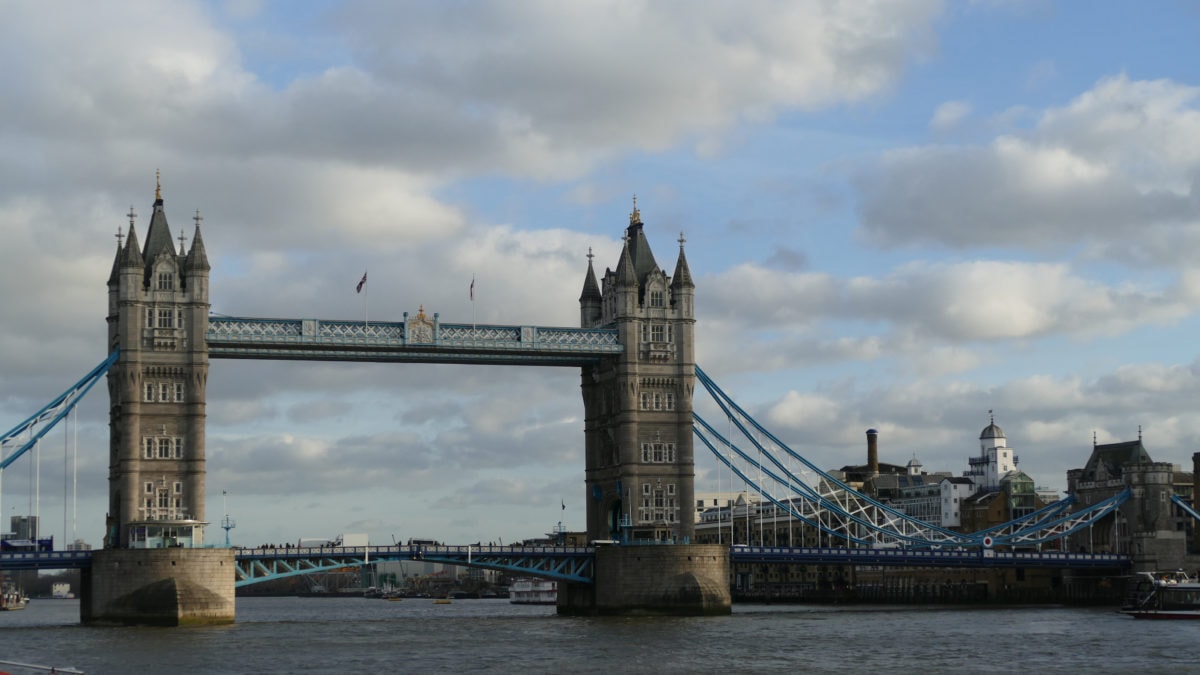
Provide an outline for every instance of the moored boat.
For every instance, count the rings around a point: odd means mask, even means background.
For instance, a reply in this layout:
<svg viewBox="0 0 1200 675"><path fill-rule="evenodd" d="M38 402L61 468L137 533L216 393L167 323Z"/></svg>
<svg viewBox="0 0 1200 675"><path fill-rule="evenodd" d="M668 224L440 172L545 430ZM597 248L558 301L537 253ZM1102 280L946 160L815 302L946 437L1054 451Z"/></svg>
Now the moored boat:
<svg viewBox="0 0 1200 675"><path fill-rule="evenodd" d="M0 591L0 611L12 611L24 609L27 603L28 599L21 591L14 586L10 585L5 585Z"/></svg>
<svg viewBox="0 0 1200 675"><path fill-rule="evenodd" d="M1200 619L1200 581L1191 578L1181 570L1169 572L1138 572L1133 590L1123 606L1119 611L1135 618L1158 619Z"/></svg>
<svg viewBox="0 0 1200 675"><path fill-rule="evenodd" d="M557 605L557 581L535 578L519 578L513 580L509 587L510 604Z"/></svg>

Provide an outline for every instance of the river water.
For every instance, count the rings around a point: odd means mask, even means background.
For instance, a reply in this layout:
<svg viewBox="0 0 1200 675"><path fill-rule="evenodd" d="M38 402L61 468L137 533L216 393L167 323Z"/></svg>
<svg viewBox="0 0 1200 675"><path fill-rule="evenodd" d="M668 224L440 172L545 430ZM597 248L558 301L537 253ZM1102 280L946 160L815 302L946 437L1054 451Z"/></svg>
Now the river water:
<svg viewBox="0 0 1200 675"><path fill-rule="evenodd" d="M1200 672L1200 622L1134 620L1106 609L775 605L735 605L732 616L695 618L584 618L556 616L553 606L517 606L502 600L459 600L440 605L428 600L284 598L238 598L236 624L202 628L88 627L79 626L77 600L32 600L25 611L0 613L0 660L76 668L90 674L223 673L457 673L475 671L498 673L665 673L844 672L1069 673ZM26 672L2 665L0 671Z"/></svg>

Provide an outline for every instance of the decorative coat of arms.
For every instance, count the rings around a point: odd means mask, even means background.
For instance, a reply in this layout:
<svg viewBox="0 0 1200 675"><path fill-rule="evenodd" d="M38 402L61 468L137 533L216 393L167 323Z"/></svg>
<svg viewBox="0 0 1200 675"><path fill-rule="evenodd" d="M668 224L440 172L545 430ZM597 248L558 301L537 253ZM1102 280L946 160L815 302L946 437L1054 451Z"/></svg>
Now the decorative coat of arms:
<svg viewBox="0 0 1200 675"><path fill-rule="evenodd" d="M406 330L408 337L408 342L413 343L432 343L434 338L434 329L433 324L428 318L424 312L423 305L421 305L417 316L413 319L406 322Z"/></svg>

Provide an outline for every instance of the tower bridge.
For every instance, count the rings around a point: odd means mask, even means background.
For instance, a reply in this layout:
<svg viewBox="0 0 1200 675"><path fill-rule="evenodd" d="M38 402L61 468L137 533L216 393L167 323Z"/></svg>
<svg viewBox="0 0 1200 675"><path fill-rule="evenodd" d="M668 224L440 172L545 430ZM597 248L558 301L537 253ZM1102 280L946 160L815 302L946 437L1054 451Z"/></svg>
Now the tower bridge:
<svg viewBox="0 0 1200 675"><path fill-rule="evenodd" d="M103 550L46 555L0 554L0 567L84 569L81 615L85 623L220 623L234 620L234 586L267 577L416 554L398 547L313 552L214 548L207 543L205 428L208 367L210 358L559 366L579 368L585 421L583 444L587 533L590 540L616 540L637 546L582 547L568 553L449 547L421 553L449 563L531 571L560 579L560 613L617 613L636 611L694 614L730 612L730 562L961 566L1046 565L1068 568L1129 565L1128 555L1103 558L1058 552L992 555L991 546L1031 547L1076 532L1120 508L1131 497L1128 490L1080 507L1067 500L980 533L960 533L935 527L860 494L814 466L747 415L696 366L694 355L694 288L681 237L672 275L657 266L635 201L616 266L598 277L589 254L580 297L580 327L446 323L422 309L395 322L217 316L210 314L208 257L197 214L190 248L175 248L158 186L144 245L139 242L131 209L128 236L119 239L108 283L108 359L65 394L9 434L25 444L0 460L1 471L46 433L33 429L44 420L57 421L100 377L107 377L110 401L109 504ZM831 542L828 548L733 547L730 541L696 544L693 438L752 486L756 483L735 467L733 455L757 464L762 502ZM692 412L694 388L698 380L757 451L758 460Z"/></svg>
<svg viewBox="0 0 1200 675"><path fill-rule="evenodd" d="M209 292L210 264L197 213L190 248L175 246L158 184L144 245L139 241L132 209L127 238L119 241L108 282L108 348L118 355L108 372L110 403L110 494L105 549L93 559L89 615L84 618L119 621L131 595L150 595L196 622L232 620L232 588L219 584L235 561L205 547L205 420L209 360L215 358L527 365L579 367L584 411L585 495L589 538L663 545L631 555L604 552L598 556L597 573L627 579L632 571L642 582L566 585L559 611L584 613L641 610L693 613L728 613L728 553L719 546L691 544L695 528L691 406L694 383L694 287L681 239L673 273L668 276L652 254L635 200L616 267L597 277L590 253L582 287L579 328L447 324L421 310L397 323L211 316ZM215 601L193 611L178 600L181 588L208 591L207 597L228 597L228 608ZM143 569L138 585L115 580L133 564ZM181 555L196 574L179 574Z"/></svg>

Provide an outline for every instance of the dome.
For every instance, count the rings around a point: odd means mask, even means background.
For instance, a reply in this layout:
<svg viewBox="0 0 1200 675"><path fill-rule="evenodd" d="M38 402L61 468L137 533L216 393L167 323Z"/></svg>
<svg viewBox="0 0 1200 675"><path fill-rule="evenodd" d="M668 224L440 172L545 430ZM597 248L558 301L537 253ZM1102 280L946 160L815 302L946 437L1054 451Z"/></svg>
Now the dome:
<svg viewBox="0 0 1200 675"><path fill-rule="evenodd" d="M1004 431L993 422L981 432L980 439L981 440L992 438L1006 438Z"/></svg>
<svg viewBox="0 0 1200 675"><path fill-rule="evenodd" d="M866 432L867 435L878 435L878 431L877 430L873 428L869 428Z"/></svg>

